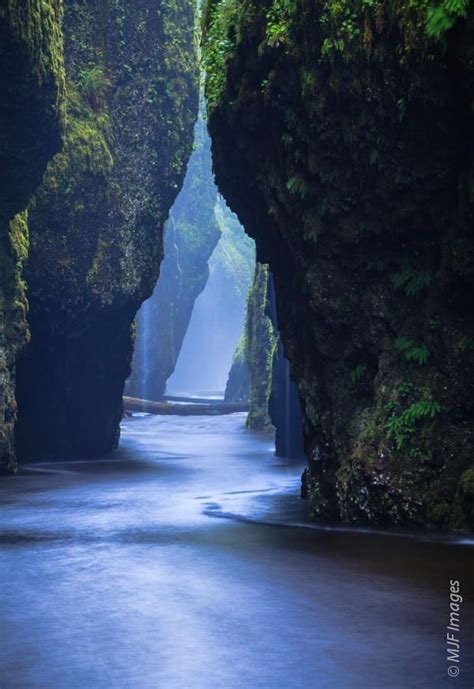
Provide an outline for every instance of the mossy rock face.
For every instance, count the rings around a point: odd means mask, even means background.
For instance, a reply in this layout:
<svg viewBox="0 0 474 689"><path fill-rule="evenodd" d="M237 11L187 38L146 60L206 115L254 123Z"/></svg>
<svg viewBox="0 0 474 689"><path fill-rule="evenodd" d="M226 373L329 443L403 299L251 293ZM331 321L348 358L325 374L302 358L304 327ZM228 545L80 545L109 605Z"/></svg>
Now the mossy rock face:
<svg viewBox="0 0 474 689"><path fill-rule="evenodd" d="M19 421L17 435L19 451L24 458L91 456L112 450L117 439L124 382L129 373L132 350L131 323L142 301L150 295L157 280L163 248L163 224L180 188L190 152L198 102L197 71L194 30L194 2L184 1L67 0L63 22L67 97L66 147L49 165L43 184L29 207L31 246L26 274L29 287L31 342L18 369Z"/></svg>
<svg viewBox="0 0 474 689"><path fill-rule="evenodd" d="M268 430L273 428L269 412L269 401L272 390L274 357L277 349L278 334L269 315L271 284L271 277L268 266L258 263L256 267L254 282L248 296L245 330L244 350L250 381L250 393L249 398L250 408L247 420L247 427L256 430Z"/></svg>
<svg viewBox="0 0 474 689"><path fill-rule="evenodd" d="M445 17L443 36L431 36L433 16L428 2L308 2L209 0L206 11L205 57L214 163L219 188L257 244L258 259L269 264L275 281L280 332L304 406L306 446L309 465L305 475L305 491L314 516L351 523L431 525L441 528L473 527L460 481L472 461L474 442L474 321L471 308L474 283L473 204L473 155L465 143L473 140L472 101L474 74L473 13L466 18ZM452 486L452 499L431 496L430 488L439 483Z"/></svg>
<svg viewBox="0 0 474 689"><path fill-rule="evenodd" d="M62 142L64 81L61 23L62 3L58 0L5 0L0 8L0 62L2 66L2 95L0 101L0 471L14 470L16 463L13 434L16 417L15 368L18 354L27 341L28 335L26 320L27 306L23 276L23 266L28 254L28 233L26 205L40 183L48 161L59 149Z"/></svg>
<svg viewBox="0 0 474 689"><path fill-rule="evenodd" d="M225 391L225 401L229 403L248 403L250 399L250 379L249 368L247 363L245 347L246 339L246 334L244 330L239 341L233 357L231 369L230 369Z"/></svg>
<svg viewBox="0 0 474 689"><path fill-rule="evenodd" d="M257 262L253 283L248 293L246 317L243 334L235 352L225 394L226 402L248 401L250 406L246 427L256 430L275 430L275 452L277 456L296 459L304 456L301 409L297 388L291 378L289 362L286 358L283 345L278 331L275 294L273 279L268 266Z"/></svg>

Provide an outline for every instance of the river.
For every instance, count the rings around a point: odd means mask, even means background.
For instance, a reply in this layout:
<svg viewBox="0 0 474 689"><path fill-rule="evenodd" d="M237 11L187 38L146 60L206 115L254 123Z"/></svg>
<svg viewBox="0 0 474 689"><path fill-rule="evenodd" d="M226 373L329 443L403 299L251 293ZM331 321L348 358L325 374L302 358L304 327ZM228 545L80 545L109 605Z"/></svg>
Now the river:
<svg viewBox="0 0 474 689"><path fill-rule="evenodd" d="M139 417L124 421L120 449L111 457L100 461L26 466L18 476L0 480L2 550L0 557L0 689L413 689L472 688L472 627L473 545L469 539L423 535L407 536L367 530L319 529L305 518L305 506L298 496L300 466L274 459L270 437L245 431L243 414L224 417ZM446 645L450 579L460 579L463 592L460 677L447 677Z"/></svg>

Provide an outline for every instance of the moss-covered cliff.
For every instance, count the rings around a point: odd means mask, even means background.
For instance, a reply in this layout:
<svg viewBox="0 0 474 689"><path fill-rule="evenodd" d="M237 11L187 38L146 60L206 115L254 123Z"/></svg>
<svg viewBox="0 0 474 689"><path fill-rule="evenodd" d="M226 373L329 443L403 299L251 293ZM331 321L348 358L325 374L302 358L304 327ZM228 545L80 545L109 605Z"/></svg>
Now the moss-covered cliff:
<svg viewBox="0 0 474 689"><path fill-rule="evenodd" d="M233 402L248 401L250 406L247 422L248 428L258 430L269 430L273 428L275 432L275 454L280 457L299 458L304 457L301 409L297 388L291 379L289 363L285 356L284 349L278 329L274 283L268 266L257 263L254 280L248 294L246 318L243 334L236 350L226 389L226 401Z"/></svg>
<svg viewBox="0 0 474 689"><path fill-rule="evenodd" d="M3 0L0 6L0 62L2 69L2 95L0 99L0 472L15 466L15 458L13 433L16 417L15 382L15 364L18 353L27 341L26 300L23 267L28 251L28 233L26 205L40 182L48 161L60 149L63 120L63 91L64 81L61 24L62 4L61 0Z"/></svg>
<svg viewBox="0 0 474 689"><path fill-rule="evenodd" d="M162 255L162 226L181 186L191 146L198 101L194 27L194 3L190 0L141 0L131 3L121 0L66 0L63 26L67 83L67 124L65 149L50 163L43 183L29 209L31 246L26 274L29 287L31 342L18 368L19 420L17 438L22 457L48 458L93 455L111 450L116 442L121 412L122 387L129 373L132 350L131 324L140 303L153 292Z"/></svg>
<svg viewBox="0 0 474 689"><path fill-rule="evenodd" d="M273 428L269 413L269 402L272 389L274 359L277 348L278 334L268 313L271 287L271 277L268 266L257 263L254 280L248 296L244 341L245 357L249 374L250 386L249 395L250 409L247 419L247 426L252 429L263 430Z"/></svg>
<svg viewBox="0 0 474 689"><path fill-rule="evenodd" d="M250 399L250 376L246 356L246 335L244 329L233 356L231 368L227 380L225 392L225 402L230 403L248 403Z"/></svg>
<svg viewBox="0 0 474 689"><path fill-rule="evenodd" d="M209 137L205 120L203 103L201 113L195 128L194 150L189 162L183 187L175 202L166 225L164 255L158 282L151 298L142 308L137 317L137 335L131 376L127 388L130 395L159 401L164 394L167 381L174 371L197 297L203 290L209 277L209 260L221 236L215 213L217 190L213 180Z"/></svg>
<svg viewBox="0 0 474 689"><path fill-rule="evenodd" d="M206 56L213 154L219 188L256 241L259 259L269 264L274 275L281 332L304 405L306 445L309 463L304 486L314 516L345 521L464 528L474 525L473 467L474 363L472 300L474 282L472 104L474 69L473 13L467 2L430 4L427 0L380 2L376 0L310 2L306 0L209 0L206 12Z"/></svg>

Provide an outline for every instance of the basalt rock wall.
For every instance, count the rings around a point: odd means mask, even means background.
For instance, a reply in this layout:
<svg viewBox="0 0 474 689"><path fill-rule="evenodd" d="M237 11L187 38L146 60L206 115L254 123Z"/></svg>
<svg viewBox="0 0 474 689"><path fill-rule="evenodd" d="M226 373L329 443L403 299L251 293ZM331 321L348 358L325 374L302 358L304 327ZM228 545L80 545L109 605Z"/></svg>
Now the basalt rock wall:
<svg viewBox="0 0 474 689"><path fill-rule="evenodd" d="M22 458L47 459L93 456L110 451L116 444L121 415L123 384L129 374L133 343L132 322L142 301L150 296L157 279L163 247L162 238L164 222L180 188L191 151L198 100L194 15L194 3L189 0L138 0L132 3L122 0L66 0L63 26L66 73L67 117L65 148L50 162L45 178L29 209L31 245L26 274L29 289L31 342L19 363L17 391L19 410L17 441Z"/></svg>
<svg viewBox="0 0 474 689"><path fill-rule="evenodd" d="M61 0L3 0L0 4L0 61L2 72L0 107L0 471L15 469L14 427L17 411L15 395L15 373L17 356L28 340L26 317L27 304L23 270L23 265L28 253L28 231L26 205L40 183L48 161L59 149L62 143L64 79L61 23L62 5Z"/></svg>
<svg viewBox="0 0 474 689"><path fill-rule="evenodd" d="M269 315L272 286L271 276L268 266L257 262L253 284L248 295L246 319L244 335L244 345L245 359L249 375L249 398L250 408L247 420L247 427L256 430L267 430L272 428L272 422L269 412L269 401L272 391L274 359L278 348L278 333Z"/></svg>
<svg viewBox="0 0 474 689"><path fill-rule="evenodd" d="M472 302L474 281L473 208L473 13L463 16L465 4L416 2L330 2L251 0L240 2L209 0L205 13L207 85L214 162L219 188L256 242L259 260L269 264L275 280L279 328L304 407L305 445L308 462L303 488L312 514L321 519L354 523L421 525L458 529L472 528L474 521L473 421L474 413L474 324Z"/></svg>
<svg viewBox="0 0 474 689"><path fill-rule="evenodd" d="M253 284L248 294L246 319L243 336L236 351L226 390L226 400L231 401L247 400L251 404L246 424L250 429L261 430L275 429L275 455L282 457L298 459L304 456L301 407L297 388L290 374L290 368L279 333L274 282L268 266L257 263Z"/></svg>

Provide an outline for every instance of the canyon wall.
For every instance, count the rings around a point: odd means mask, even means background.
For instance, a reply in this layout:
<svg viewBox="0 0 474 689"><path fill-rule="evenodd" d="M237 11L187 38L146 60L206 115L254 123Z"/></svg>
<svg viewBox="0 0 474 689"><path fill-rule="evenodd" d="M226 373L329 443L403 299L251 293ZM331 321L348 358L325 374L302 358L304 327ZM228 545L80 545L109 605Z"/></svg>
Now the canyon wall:
<svg viewBox="0 0 474 689"><path fill-rule="evenodd" d="M305 444L308 461L303 490L312 515L329 521L466 529L474 526L474 322L472 304L474 279L473 208L473 13L463 16L466 3L403 2L278 0L209 0L205 9L205 59L210 128L217 185L256 243L258 258L270 266L275 282L279 328L304 407Z"/></svg>
<svg viewBox="0 0 474 689"><path fill-rule="evenodd" d="M15 467L14 429L17 411L15 395L15 373L17 356L28 340L26 291L23 275L23 265L28 253L28 228L26 208L28 201L40 183L48 161L59 150L62 141L64 76L61 25L62 2L58 0L3 0L0 6L0 63L2 67L2 94L0 100L0 471L11 470Z"/></svg>
<svg viewBox="0 0 474 689"><path fill-rule="evenodd" d="M296 459L304 456L301 407L297 388L290 375L290 368L279 333L274 282L268 266L257 263L253 283L248 293L246 318L243 335L236 350L226 389L226 402L248 401L250 406L247 422L247 428L255 430L275 430L275 452L277 456Z"/></svg>
<svg viewBox="0 0 474 689"><path fill-rule="evenodd" d="M163 249L163 224L181 186L191 149L198 104L198 86L194 22L195 9L192 0L136 0L66 0L63 28L66 75L67 119L65 146L49 165L43 183L29 206L31 244L26 274L29 290L31 341L18 365L17 396L19 407L17 446L22 458L49 459L93 456L110 451L117 444L124 381L129 375L133 344L132 323L138 307L154 290Z"/></svg>
<svg viewBox="0 0 474 689"><path fill-rule="evenodd" d="M249 375L249 397L250 409L247 419L247 427L256 430L266 430L272 428L272 423L269 412L269 401L272 390L274 357L278 347L278 333L270 317L270 299L272 288L271 276L268 266L257 263L253 284L248 295L244 340L245 357Z"/></svg>
<svg viewBox="0 0 474 689"><path fill-rule="evenodd" d="M194 149L190 159L183 187L175 202L165 229L165 256L161 265L160 276L151 299L144 304L137 316L137 336L132 368L132 375L127 385L127 393L133 396L159 401L165 393L167 381L174 371L197 298L204 288L209 277L209 260L221 236L215 213L218 192L213 179L209 138L203 110L195 127Z"/></svg>
<svg viewBox="0 0 474 689"><path fill-rule="evenodd" d="M235 215L231 212L222 199L218 197L214 210L217 223L221 236L209 261L209 278L203 291L196 301L174 374L168 381L168 390L176 392L190 392L201 395L220 393L224 390L231 365L234 351L243 329L246 298L252 280L255 263L255 250L253 241L247 236Z"/></svg>
<svg viewBox="0 0 474 689"><path fill-rule="evenodd" d="M240 338L233 356L231 368L227 380L225 392L225 402L230 403L248 403L250 399L250 375L246 357L245 344L246 346L245 328Z"/></svg>

